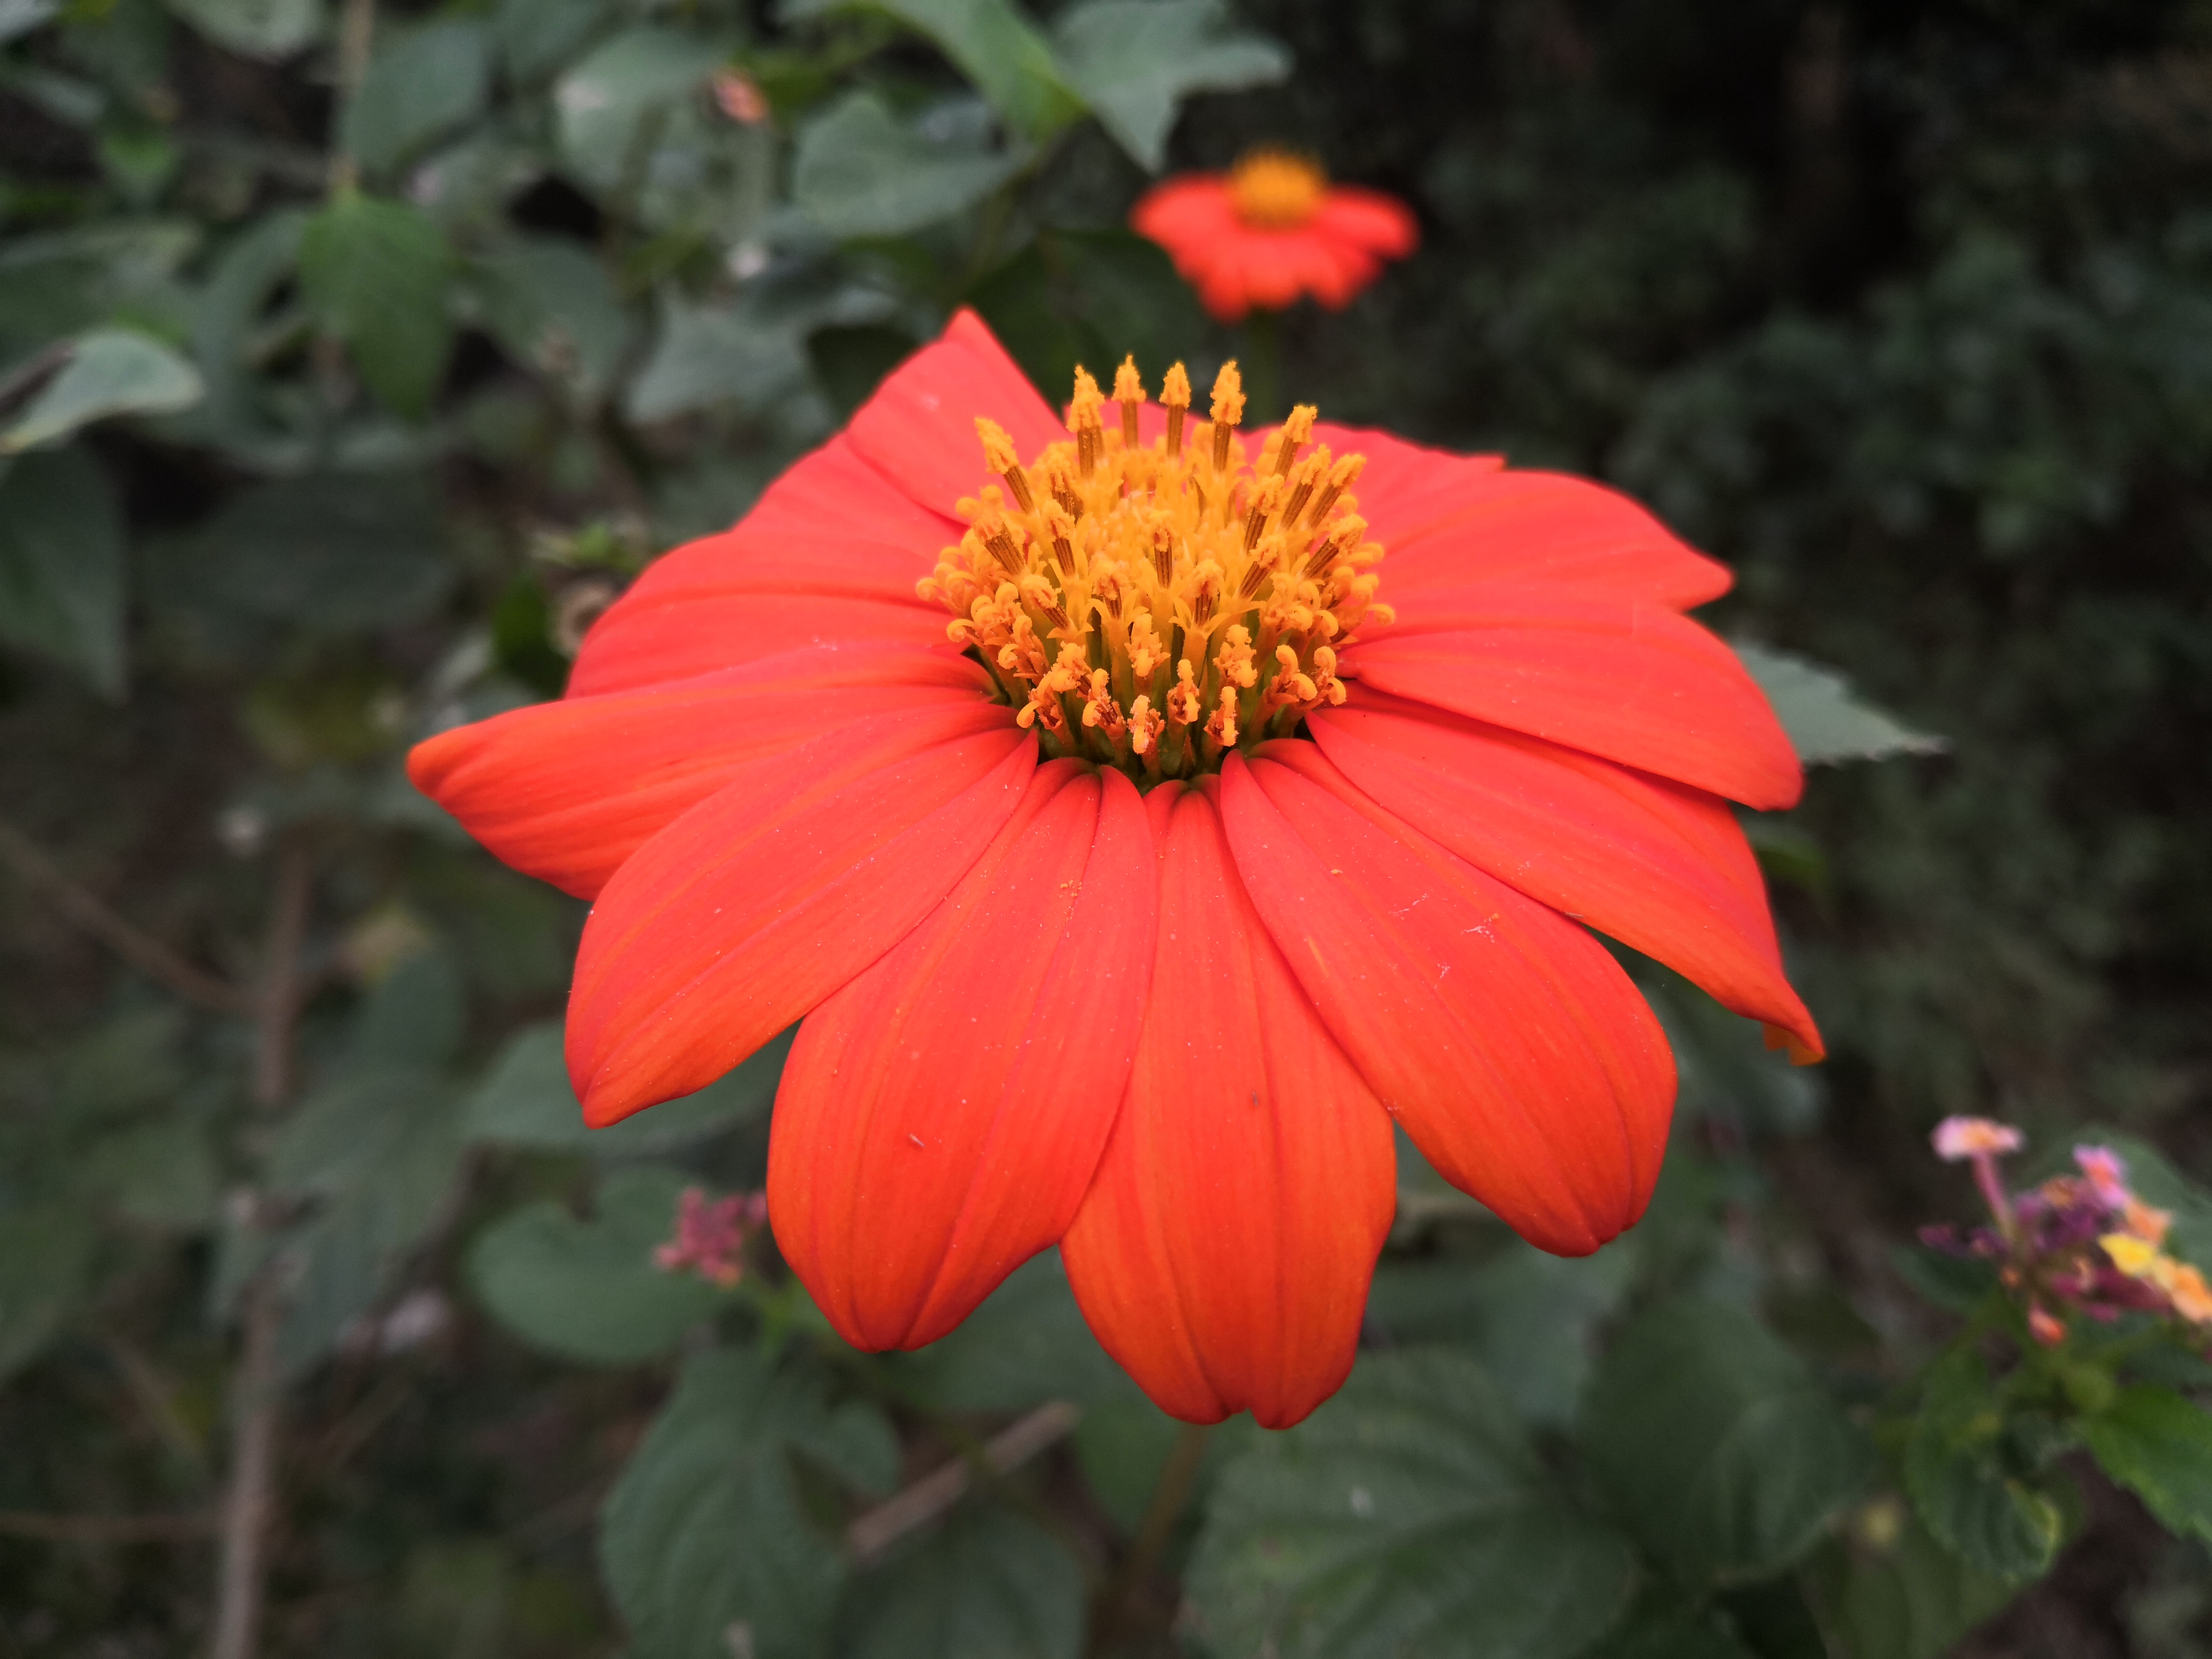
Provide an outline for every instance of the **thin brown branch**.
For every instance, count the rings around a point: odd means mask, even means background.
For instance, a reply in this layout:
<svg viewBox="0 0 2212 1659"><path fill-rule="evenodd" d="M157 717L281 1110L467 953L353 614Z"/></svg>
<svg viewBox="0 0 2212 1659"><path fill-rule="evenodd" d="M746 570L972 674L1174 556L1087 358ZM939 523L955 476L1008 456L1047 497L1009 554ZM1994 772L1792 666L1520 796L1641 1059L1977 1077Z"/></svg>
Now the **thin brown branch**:
<svg viewBox="0 0 2212 1659"><path fill-rule="evenodd" d="M956 1459L921 1477L879 1505L859 1516L847 1528L847 1543L854 1558L864 1565L881 1556L897 1540L933 1520L951 1507L972 1485L976 1472L966 1459ZM992 1476L1006 1474L1071 1431L1080 1417L1080 1408L1066 1401L1050 1401L1040 1407L985 1443L981 1459Z"/></svg>
<svg viewBox="0 0 2212 1659"><path fill-rule="evenodd" d="M191 1001L226 1014L252 1015L257 1008L253 994L201 969L164 944L139 930L70 877L21 832L0 819L0 859L29 886L41 893L76 927L108 946L133 968Z"/></svg>
<svg viewBox="0 0 2212 1659"><path fill-rule="evenodd" d="M204 1537L215 1531L216 1517L210 1513L138 1516L83 1516L0 1511L0 1534L61 1542L100 1545L140 1542L185 1541Z"/></svg>
<svg viewBox="0 0 2212 1659"><path fill-rule="evenodd" d="M253 1002L257 1024L253 1092L254 1103L267 1110L282 1105L290 1095L294 1024L303 994L301 966L312 885L310 860L305 848L293 842L279 853L270 927L264 953L264 972Z"/></svg>

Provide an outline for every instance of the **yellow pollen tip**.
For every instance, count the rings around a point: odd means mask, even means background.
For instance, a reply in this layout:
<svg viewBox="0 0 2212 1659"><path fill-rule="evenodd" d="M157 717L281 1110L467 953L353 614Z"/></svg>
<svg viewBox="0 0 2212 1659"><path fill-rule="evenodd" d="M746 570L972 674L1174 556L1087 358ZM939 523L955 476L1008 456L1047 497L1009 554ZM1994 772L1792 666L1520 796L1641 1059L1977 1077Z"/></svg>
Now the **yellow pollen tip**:
<svg viewBox="0 0 2212 1659"><path fill-rule="evenodd" d="M1292 229L1310 221L1325 200L1328 184L1323 170L1311 159L1282 149L1261 147L1249 152L1232 168L1226 185L1237 216L1249 225L1265 229Z"/></svg>
<svg viewBox="0 0 2212 1659"><path fill-rule="evenodd" d="M1095 428L1099 426L1103 398L1097 381L1085 369L1079 366L1074 370L1073 388L1069 406L1066 424L1070 431L1079 434L1087 428Z"/></svg>
<svg viewBox="0 0 2212 1659"><path fill-rule="evenodd" d="M1010 436L1001 426L987 417L975 418L975 427L984 449L987 465L992 472L1002 474L1019 465L1019 457Z"/></svg>
<svg viewBox="0 0 2212 1659"><path fill-rule="evenodd" d="M1210 417L1215 423L1233 428L1241 422L1246 399L1242 389L1241 378L1235 359L1224 363L1212 388Z"/></svg>
<svg viewBox="0 0 2212 1659"><path fill-rule="evenodd" d="M1164 379L1160 401L1164 406L1170 410L1182 409L1187 410L1192 403L1193 392L1191 383L1183 362L1178 362L1172 365Z"/></svg>

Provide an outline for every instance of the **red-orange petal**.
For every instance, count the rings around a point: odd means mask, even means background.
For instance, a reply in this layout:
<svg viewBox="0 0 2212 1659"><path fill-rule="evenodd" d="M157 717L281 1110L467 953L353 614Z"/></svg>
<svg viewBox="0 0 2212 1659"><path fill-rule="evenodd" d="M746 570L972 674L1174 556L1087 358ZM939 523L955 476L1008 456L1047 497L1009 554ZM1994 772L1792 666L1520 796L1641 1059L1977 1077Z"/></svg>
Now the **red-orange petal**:
<svg viewBox="0 0 2212 1659"><path fill-rule="evenodd" d="M583 898L595 896L631 853L682 812L725 786L738 765L798 746L885 708L981 701L991 690L981 668L946 647L805 647L711 675L625 692L535 704L431 737L409 755L410 777L504 863Z"/></svg>
<svg viewBox="0 0 2212 1659"><path fill-rule="evenodd" d="M1269 1428L1297 1423L1338 1388L1352 1364L1369 1280L1395 1209L1395 1151L1386 1115L1316 1015L1253 909L1228 855L1212 778L1197 788L1163 785L1146 799L1159 863L1158 946L1147 1009L1125 1101L1090 1192L1062 1243L1070 1281L1092 1331L1163 1409L1189 1422L1211 1422L1246 1408Z"/></svg>
<svg viewBox="0 0 2212 1659"><path fill-rule="evenodd" d="M1784 975L1759 870L1732 811L1717 798L1535 738L1376 696L1360 688L1346 707L1315 711L1309 724L1324 755L1370 797L1449 850L1535 899L1677 969L1736 1012L1786 1028L1814 1054L1821 1041L1810 1015Z"/></svg>
<svg viewBox="0 0 2212 1659"><path fill-rule="evenodd" d="M1328 189L1313 222L1316 230L1335 241L1384 258L1401 258L1412 253L1419 242L1419 221L1404 202L1387 193L1356 185L1339 185Z"/></svg>
<svg viewBox="0 0 2212 1659"><path fill-rule="evenodd" d="M1006 431L1024 459L1067 435L1066 428L982 321L971 310L958 311L939 338L905 361L854 415L846 432L854 448L915 503L952 520L957 501L991 481L975 425L977 416L989 417ZM957 540L958 523L945 542ZM928 548L933 562L939 545Z"/></svg>
<svg viewBox="0 0 2212 1659"><path fill-rule="evenodd" d="M1802 769L1765 696L1729 647L1700 626L1663 605L1571 587L1499 584L1420 589L1391 598L1398 619L1347 649L1343 672L1377 690L1605 757L1765 810L1791 806L1802 791Z"/></svg>
<svg viewBox="0 0 2212 1659"><path fill-rule="evenodd" d="M911 709L857 721L825 739L735 769L731 781L641 846L601 892L580 943L566 1030L568 1066L588 1124L598 1127L713 1081L877 960L924 917L966 872L1018 805L1036 768L1035 744L1003 706L976 703Z"/></svg>
<svg viewBox="0 0 2212 1659"><path fill-rule="evenodd" d="M1156 866L1144 805L1126 775L1064 759L1042 764L1021 805L955 890L903 941L807 1016L784 1072L775 1114L769 1173L770 1208L781 1250L841 1335L863 1350L919 1346L947 1334L1019 1263L1061 1237L1089 1187L1125 1091L1153 964Z"/></svg>
<svg viewBox="0 0 2212 1659"><path fill-rule="evenodd" d="M959 526L916 506L840 437L793 465L732 530L689 543L656 560L589 630L569 678L571 696L618 691L709 673L810 643L943 644L945 617L943 607L921 601L914 587L959 534Z"/></svg>
<svg viewBox="0 0 2212 1659"><path fill-rule="evenodd" d="M1656 1021L1618 963L1590 934L1450 854L1369 800L1310 743L1270 744L1249 763L1233 757L1223 771L1221 792L1227 837L1252 902L1327 1025L1382 1100L1445 1177L1480 1199L1531 1242L1560 1255L1586 1255L1635 1222L1646 1206L1662 1158L1676 1079L1671 1055Z"/></svg>

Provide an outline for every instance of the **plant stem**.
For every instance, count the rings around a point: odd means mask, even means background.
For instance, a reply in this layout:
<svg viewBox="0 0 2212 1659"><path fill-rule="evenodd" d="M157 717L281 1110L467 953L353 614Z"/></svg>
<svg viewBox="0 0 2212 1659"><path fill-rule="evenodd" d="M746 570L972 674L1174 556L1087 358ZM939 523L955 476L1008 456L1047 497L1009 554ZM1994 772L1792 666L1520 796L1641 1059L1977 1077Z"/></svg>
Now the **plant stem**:
<svg viewBox="0 0 2212 1659"><path fill-rule="evenodd" d="M1091 1652L1103 1655L1127 1620L1131 1602L1153 1572L1180 1520L1196 1482L1212 1426L1185 1424L1161 1467L1148 1504L1128 1553L1101 1601L1094 1628Z"/></svg>
<svg viewBox="0 0 2212 1659"><path fill-rule="evenodd" d="M329 191L334 198L355 188L358 181L358 166L341 139L344 118L363 81L371 53L375 21L375 0L345 0L339 27L337 86L333 106L334 131L329 174Z"/></svg>
<svg viewBox="0 0 2212 1659"><path fill-rule="evenodd" d="M944 1513L968 1490L978 1470L966 1455L957 1457L910 1484L885 1502L856 1518L848 1528L847 1541L855 1558L864 1565L881 1556L898 1539ZM1080 1409L1066 1401L1048 1401L991 1439L981 1449L983 1472L993 1477L1004 1476L1071 1431L1080 1416Z"/></svg>

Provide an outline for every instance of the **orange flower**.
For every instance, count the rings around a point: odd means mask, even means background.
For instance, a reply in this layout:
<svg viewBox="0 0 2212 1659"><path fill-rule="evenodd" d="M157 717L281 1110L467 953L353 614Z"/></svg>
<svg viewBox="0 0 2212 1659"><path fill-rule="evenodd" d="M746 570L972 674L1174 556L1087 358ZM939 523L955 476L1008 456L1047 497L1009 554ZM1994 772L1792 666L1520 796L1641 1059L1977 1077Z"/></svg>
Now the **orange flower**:
<svg viewBox="0 0 2212 1659"><path fill-rule="evenodd" d="M1186 174L1156 185L1138 202L1130 217L1133 228L1164 247L1210 312L1225 321L1237 320L1253 307L1283 309L1307 293L1331 309L1340 309L1376 277L1383 261L1409 255L1418 243L1417 222L1405 204L1381 191L1332 185L1312 161L1279 151L1262 149L1248 154L1228 174Z"/></svg>
<svg viewBox="0 0 2212 1659"><path fill-rule="evenodd" d="M1125 363L1111 404L1084 374L1063 423L973 315L963 313L734 527L663 557L591 629L565 698L441 734L415 750L411 775L507 861L595 902L574 972L567 1052L587 1121L599 1126L703 1085L802 1019L775 1105L769 1175L771 1221L783 1254L840 1333L862 1348L915 1346L943 1336L1030 1255L1060 1241L1075 1293L1099 1339L1167 1411L1200 1422L1246 1408L1273 1426L1302 1419L1352 1365L1370 1274L1395 1211L1394 1120L1444 1174L1547 1249L1588 1253L1638 1219L1660 1169L1675 1082L1654 1016L1587 925L1674 966L1728 1004L1818 1048L1818 1031L1784 977L1758 870L1726 799L1777 808L1796 799L1800 769L1765 702L1727 647L1680 613L1723 592L1729 578L1631 502L1596 485L1293 416L1283 428L1246 434L1233 368L1199 415L1179 366L1153 403Z"/></svg>

